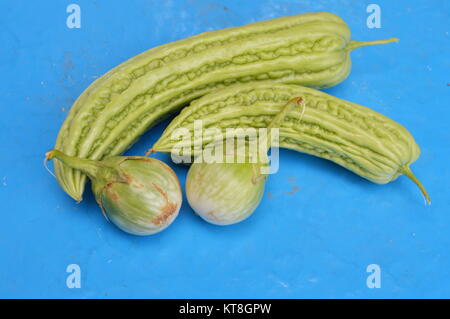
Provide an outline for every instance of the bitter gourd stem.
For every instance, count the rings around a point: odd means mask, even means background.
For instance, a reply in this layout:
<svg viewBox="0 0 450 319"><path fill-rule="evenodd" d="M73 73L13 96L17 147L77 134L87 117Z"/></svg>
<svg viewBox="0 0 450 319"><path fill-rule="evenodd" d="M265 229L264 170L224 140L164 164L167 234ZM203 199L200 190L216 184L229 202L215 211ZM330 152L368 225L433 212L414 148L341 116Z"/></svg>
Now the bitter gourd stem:
<svg viewBox="0 0 450 319"><path fill-rule="evenodd" d="M346 49L349 51L351 51L355 49L360 47L374 45L391 43L400 41L400 39L398 38L392 38L384 40L364 41L359 41L351 40L348 45Z"/></svg>
<svg viewBox="0 0 450 319"><path fill-rule="evenodd" d="M431 200L425 188L422 184L415 176L411 170L408 166L402 166L402 171L404 175L405 175L413 181L420 189L422 193L425 198L427 204L431 205Z"/></svg>
<svg viewBox="0 0 450 319"><path fill-rule="evenodd" d="M91 160L85 159L69 156L57 150L53 149L45 154L46 156L46 160L51 160L55 158L61 161L66 165L74 169L79 170L86 174L91 178L95 178L97 174L99 167L99 162Z"/></svg>

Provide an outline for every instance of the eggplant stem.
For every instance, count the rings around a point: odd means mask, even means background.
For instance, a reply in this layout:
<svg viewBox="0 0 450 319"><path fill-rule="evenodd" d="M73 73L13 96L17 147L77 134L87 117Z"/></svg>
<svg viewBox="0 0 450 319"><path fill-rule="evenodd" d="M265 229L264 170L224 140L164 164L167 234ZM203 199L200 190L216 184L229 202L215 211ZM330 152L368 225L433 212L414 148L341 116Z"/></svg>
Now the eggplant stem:
<svg viewBox="0 0 450 319"><path fill-rule="evenodd" d="M56 158L61 161L66 165L72 168L80 171L88 175L91 179L96 177L98 169L98 162L91 160L85 159L69 156L55 149L54 149L46 153L46 161L51 160Z"/></svg>
<svg viewBox="0 0 450 319"><path fill-rule="evenodd" d="M258 154L267 154L271 147L272 143L272 134L271 130L276 127L280 127L282 122L294 107L298 105L302 106L302 111L300 116L300 120L303 116L306 108L306 103L302 97L295 97L287 102L282 108L280 112L273 118L267 127L266 148ZM260 159L255 165L259 170L259 175L253 178L254 182L259 180L262 175L266 175L266 173L261 173L261 168L263 165L267 165L267 156L264 160Z"/></svg>
<svg viewBox="0 0 450 319"><path fill-rule="evenodd" d="M270 123L267 128L268 133L267 136L267 151L269 150L272 143L272 136L271 131L275 126L279 127L287 115L292 109L295 106L300 105L302 106L302 110L301 117L302 118L305 111L305 108L306 104L303 98L301 97L296 97L292 99L291 99L274 118Z"/></svg>

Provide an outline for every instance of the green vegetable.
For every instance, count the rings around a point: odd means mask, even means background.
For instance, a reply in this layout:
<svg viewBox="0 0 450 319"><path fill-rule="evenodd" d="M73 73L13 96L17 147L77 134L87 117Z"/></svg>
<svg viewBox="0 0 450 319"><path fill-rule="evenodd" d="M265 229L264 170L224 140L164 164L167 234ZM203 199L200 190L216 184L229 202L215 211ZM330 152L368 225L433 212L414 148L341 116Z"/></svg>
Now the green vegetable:
<svg viewBox="0 0 450 319"><path fill-rule="evenodd" d="M179 181L172 169L162 162L156 159L144 157L130 156L126 157L122 156L109 157L102 161L93 161L69 156L57 150L52 150L45 155L47 160L55 158L61 161L65 165L81 171L89 176L92 182L92 189L97 201L100 206L105 217L125 232L136 235L150 235L161 231L171 224L178 214L182 201L182 195Z"/></svg>
<svg viewBox="0 0 450 319"><path fill-rule="evenodd" d="M295 112L288 115L284 120L280 129L280 146L306 153L330 160L375 183L384 184L394 180L403 173L417 184L429 203L430 199L424 187L408 168L419 156L420 150L411 134L400 124L366 107L337 98L316 90L295 85L279 84L266 82L237 85L211 93L195 101L181 112L169 125L151 150L158 152L171 152L175 147L180 148L196 143L204 146L214 142L217 137L204 135L201 143L198 139L186 142L172 139L172 134L179 128L185 129L194 137L194 121L202 118L203 130L215 127L223 131L228 128L267 127L273 117L280 112L281 106L294 96L300 96L305 100L306 106L303 116Z"/></svg>
<svg viewBox="0 0 450 319"><path fill-rule="evenodd" d="M391 39L382 41L360 42L350 40L350 30L344 21L331 13L319 12L270 20L239 27L209 32L157 47L141 54L118 66L97 80L77 99L61 129L55 147L70 156L98 160L122 153L146 130L169 114L177 111L192 100L210 92L233 84L271 80L275 82L294 83L319 88L332 86L344 80L350 72L350 52L357 47L392 42L398 39ZM85 174L56 162L55 171L61 187L74 199L81 200L86 178Z"/></svg>
<svg viewBox="0 0 450 319"><path fill-rule="evenodd" d="M261 166L268 164L259 159L254 163L248 156L243 163L218 163L194 162L189 169L186 181L186 196L189 203L195 213L210 223L220 225L228 225L237 223L249 217L255 210L261 201L264 191L266 179L266 175L261 173ZM279 125L283 119L295 105L302 103L302 98L296 98L286 104L278 115L273 118L268 128L268 149L272 140L270 130ZM257 154L249 154L257 157Z"/></svg>

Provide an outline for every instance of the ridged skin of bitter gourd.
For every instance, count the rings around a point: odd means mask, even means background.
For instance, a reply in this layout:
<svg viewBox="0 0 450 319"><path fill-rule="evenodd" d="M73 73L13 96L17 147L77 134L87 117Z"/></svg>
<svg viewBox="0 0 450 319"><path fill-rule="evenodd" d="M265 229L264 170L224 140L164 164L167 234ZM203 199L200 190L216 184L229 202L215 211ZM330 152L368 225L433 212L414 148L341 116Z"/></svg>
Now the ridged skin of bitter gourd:
<svg viewBox="0 0 450 319"><path fill-rule="evenodd" d="M143 53L114 68L86 89L75 102L59 133L55 148L69 155L96 160L122 153L134 143L146 130L172 113L177 111L191 101L212 91L235 84L270 80L274 82L299 84L319 88L329 87L343 81L350 72L350 51L359 46L389 42L392 40L365 42L351 41L349 29L344 21L331 13L320 12L279 18L238 27L209 32L160 46ZM87 176L55 161L55 173L61 186L73 199L81 200Z"/></svg>
<svg viewBox="0 0 450 319"><path fill-rule="evenodd" d="M400 124L366 107L337 98L317 90L296 85L265 82L231 86L209 94L193 102L174 118L152 149L157 152L170 152L176 144L179 148L184 144L172 139L172 133L178 128L186 128L194 137L194 121L201 118L203 131L209 128L219 128L223 133L228 128L266 127L287 101L297 96L304 100L306 108L302 111L290 112L285 118L280 128L279 135L280 146L330 160L375 183L384 184L394 180L406 170L420 156L420 149L411 134ZM204 135L202 141L203 146L217 141L217 135Z"/></svg>

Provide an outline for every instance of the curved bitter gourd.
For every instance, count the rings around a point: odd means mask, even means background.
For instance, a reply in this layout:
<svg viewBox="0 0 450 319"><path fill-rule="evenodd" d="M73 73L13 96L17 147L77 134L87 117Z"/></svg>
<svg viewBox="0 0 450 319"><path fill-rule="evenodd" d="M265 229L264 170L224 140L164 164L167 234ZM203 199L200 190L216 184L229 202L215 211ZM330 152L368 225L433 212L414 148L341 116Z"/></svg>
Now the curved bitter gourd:
<svg viewBox="0 0 450 319"><path fill-rule="evenodd" d="M363 42L350 40L350 30L342 19L332 13L318 12L264 21L238 27L208 32L154 48L131 59L111 70L86 89L75 102L59 133L55 147L68 155L95 160L122 153L143 133L153 125L191 101L211 91L237 83L271 80L275 82L292 83L319 88L329 87L343 81L350 72L350 51L361 46L391 42L398 39ZM56 161L55 172L59 183L70 196L79 201L82 197L87 176Z"/></svg>
<svg viewBox="0 0 450 319"><path fill-rule="evenodd" d="M419 147L408 130L398 123L366 107L337 98L317 90L296 85L292 85L260 82L233 86L210 93L193 102L175 117L152 148L152 152L177 152L193 145L205 145L217 142L222 135L212 134L208 135L208 128L218 128L224 133L227 128L267 127L271 120L292 97L301 97L305 102L304 112L290 112L285 118L280 129L280 146L320 157L334 162L375 183L384 184L394 180L403 173L419 186L428 203L430 199L425 189L413 174L409 167L420 155ZM184 128L183 136L192 136L193 140L173 139L176 128ZM194 122L198 119L202 120L203 136L194 134ZM194 148L191 148L190 154L194 154Z"/></svg>

